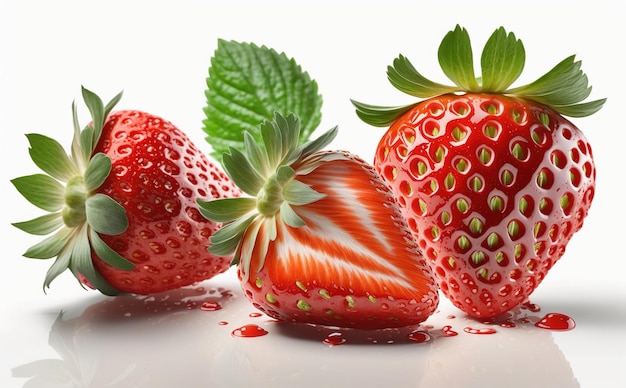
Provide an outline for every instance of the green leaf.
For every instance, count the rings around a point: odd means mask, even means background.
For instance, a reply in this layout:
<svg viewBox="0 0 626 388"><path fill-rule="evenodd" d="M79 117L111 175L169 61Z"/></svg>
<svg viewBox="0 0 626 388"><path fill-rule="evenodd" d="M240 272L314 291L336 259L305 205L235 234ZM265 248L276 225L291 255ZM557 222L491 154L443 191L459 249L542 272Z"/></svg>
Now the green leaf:
<svg viewBox="0 0 626 388"><path fill-rule="evenodd" d="M78 231L78 233L75 238L71 242L71 260L70 258L69 268L74 275L78 278L79 273L86 277L90 284L95 277L96 271L94 267L91 255L91 248L88 236L88 227L84 224Z"/></svg>
<svg viewBox="0 0 626 388"><path fill-rule="evenodd" d="M41 209L51 212L57 212L64 206L64 188L62 184L48 175L40 174L35 174L16 178L11 181L18 191L30 202Z"/></svg>
<svg viewBox="0 0 626 388"><path fill-rule="evenodd" d="M197 199L200 213L206 218L215 222L228 222L244 216L252 211L256 209L256 199L248 197L239 197L235 198L227 198L205 201Z"/></svg>
<svg viewBox="0 0 626 388"><path fill-rule="evenodd" d="M61 251L73 238L74 229L64 227L54 234L29 248L23 255L28 258L41 259L48 259L57 256Z"/></svg>
<svg viewBox="0 0 626 388"><path fill-rule="evenodd" d="M438 57L441 68L448 78L465 91L479 91L479 86L474 71L473 55L469 35L467 30L457 25L455 30L451 31L445 36L440 45L438 53Z"/></svg>
<svg viewBox="0 0 626 388"><path fill-rule="evenodd" d="M88 164L84 174L85 184L86 190L90 192L101 186L109 175L112 167L111 159L106 155L102 153L96 153L91 159Z"/></svg>
<svg viewBox="0 0 626 388"><path fill-rule="evenodd" d="M124 232L128 226L128 221L124 208L110 197L106 195L98 193L88 198L86 202L86 215L88 224L97 232L107 235L116 235Z"/></svg>
<svg viewBox="0 0 626 388"><path fill-rule="evenodd" d="M61 213L57 212L58 213L51 213L26 221L13 223L12 225L18 228L27 233L35 235L46 235L51 233L63 226L63 220L61 216Z"/></svg>
<svg viewBox="0 0 626 388"><path fill-rule="evenodd" d="M108 246L100 237L94 229L90 229L89 235L90 239L91 245L98 257L107 263L115 268L122 270L127 270L129 271L135 269L135 265L120 255L115 251Z"/></svg>
<svg viewBox="0 0 626 388"><path fill-rule="evenodd" d="M26 134L30 144L29 153L34 163L42 170L51 176L61 181L67 181L71 178L79 173L76 167L60 144L55 140L49 137L39 134Z"/></svg>
<svg viewBox="0 0 626 388"><path fill-rule="evenodd" d="M507 88L521 75L525 62L525 50L522 42L516 38L513 33L508 33L500 26L491 36L488 40L483 50L481 58L482 80L482 88L484 92L497 93L502 92Z"/></svg>
<svg viewBox="0 0 626 388"><path fill-rule="evenodd" d="M244 149L243 131L249 131L256 140L260 140L259 123L272 119L275 112L294 113L302 120L300 143L305 142L320 123L321 115L322 98L318 91L318 85L301 67L294 59L265 46L220 39L208 71L206 96L207 104L204 110L206 116L203 129L207 135L206 139L213 149L213 156L217 157L232 147L240 150Z"/></svg>

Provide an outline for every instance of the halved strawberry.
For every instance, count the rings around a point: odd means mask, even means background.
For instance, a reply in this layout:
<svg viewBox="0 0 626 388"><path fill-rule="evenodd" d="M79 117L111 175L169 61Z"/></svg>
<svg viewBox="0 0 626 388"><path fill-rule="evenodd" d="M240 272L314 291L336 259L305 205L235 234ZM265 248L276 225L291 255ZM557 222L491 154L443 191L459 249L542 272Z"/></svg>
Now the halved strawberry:
<svg viewBox="0 0 626 388"><path fill-rule="evenodd" d="M34 162L45 173L14 178L12 182L28 201L49 213L29 221L14 223L16 227L35 235L52 235L26 251L25 257L41 259L56 258L44 281L44 290L61 273L68 269L84 284L96 288L106 294L128 293L149 294L188 285L211 277L229 268L230 257L221 257L208 253L209 237L221 225L206 220L198 211L195 201L198 197L209 198L239 195L239 191L220 169L192 144L188 137L170 122L151 114L134 110L110 112L121 97L121 93L105 106L97 95L83 88L83 98L92 115L92 123L80 130L74 105L74 135L70 156L56 140L40 134L29 134L30 154Z"/></svg>
<svg viewBox="0 0 626 388"><path fill-rule="evenodd" d="M211 237L211 251L221 256L235 252L235 263L239 263L239 276L246 295L257 308L274 318L286 321L366 329L407 326L420 323L433 313L438 304L438 294L434 278L409 229L388 186L371 166L356 156L346 152L320 150L332 141L338 130L334 128L313 141L298 147L299 121L295 115L284 116L276 114L273 121L263 122L261 129L264 147L260 147L246 131L245 138L245 154L232 148L223 158L225 169L231 178L249 197L199 202L201 214L216 222L230 222Z"/></svg>

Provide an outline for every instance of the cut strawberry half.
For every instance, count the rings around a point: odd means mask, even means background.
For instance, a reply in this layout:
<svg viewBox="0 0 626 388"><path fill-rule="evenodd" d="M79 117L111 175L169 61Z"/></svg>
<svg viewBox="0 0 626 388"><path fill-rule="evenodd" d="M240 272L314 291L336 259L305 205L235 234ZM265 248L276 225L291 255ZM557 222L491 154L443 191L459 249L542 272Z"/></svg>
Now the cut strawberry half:
<svg viewBox="0 0 626 388"><path fill-rule="evenodd" d="M228 223L212 236L210 251L219 255L234 254L234 261L239 267L239 276L246 295L256 308L277 319L295 322L367 329L408 326L421 323L434 312L439 300L435 280L410 231L388 186L371 166L358 157L347 152L321 151L338 134L335 127L314 141L298 146L299 120L295 115L283 116L277 113L273 121L266 121L261 128L263 146L257 145L249 134L245 135L245 153L232 149L223 156L224 167L231 179L249 196L209 201L198 201L201 213L210 220Z"/></svg>

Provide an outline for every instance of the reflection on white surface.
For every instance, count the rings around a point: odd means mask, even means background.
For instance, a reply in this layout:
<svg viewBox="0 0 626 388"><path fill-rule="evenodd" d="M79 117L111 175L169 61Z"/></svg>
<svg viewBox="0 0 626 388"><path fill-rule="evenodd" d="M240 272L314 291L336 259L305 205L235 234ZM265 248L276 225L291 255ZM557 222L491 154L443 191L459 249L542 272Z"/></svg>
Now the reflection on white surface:
<svg viewBox="0 0 626 388"><path fill-rule="evenodd" d="M103 299L81 311L69 309L60 314L50 329L49 343L59 358L38 360L13 368L13 378L29 387L339 387L376 386L405 387L465 387L506 386L541 387L579 387L568 362L548 331L533 326L543 314L520 308L505 321L483 323L458 315L459 311L446 305L422 326L402 329L370 331L347 330L281 323L257 314L233 280L221 282L213 282L147 297L128 296ZM254 338L238 338L230 333L245 324L255 324L267 331L267 335ZM476 329L495 329L495 334L470 334L463 330L469 327Z"/></svg>

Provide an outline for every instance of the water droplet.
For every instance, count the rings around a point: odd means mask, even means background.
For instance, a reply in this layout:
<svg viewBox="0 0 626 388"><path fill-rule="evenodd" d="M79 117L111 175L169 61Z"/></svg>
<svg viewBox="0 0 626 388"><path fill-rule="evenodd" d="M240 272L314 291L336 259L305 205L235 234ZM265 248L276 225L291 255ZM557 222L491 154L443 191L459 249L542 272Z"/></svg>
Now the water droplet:
<svg viewBox="0 0 626 388"><path fill-rule="evenodd" d="M329 334L325 339L324 337L323 343L324 343L330 346L335 346L340 345L346 342L346 339L342 337L342 333L336 332Z"/></svg>
<svg viewBox="0 0 626 388"><path fill-rule="evenodd" d="M430 341L431 338L427 331L417 330L412 332L406 337L410 340L419 343L424 343Z"/></svg>
<svg viewBox="0 0 626 388"><path fill-rule="evenodd" d="M464 327L464 332L471 334L478 334L482 335L487 334L495 334L496 330L492 328L478 328Z"/></svg>
<svg viewBox="0 0 626 388"><path fill-rule="evenodd" d="M216 311L222 309L222 307L218 302L212 301L206 301L201 304L200 309L204 311Z"/></svg>
<svg viewBox="0 0 626 388"><path fill-rule="evenodd" d="M561 331L572 330L576 326L575 321L570 317L564 314L558 313L548 313L540 320L534 325L540 328L552 330L563 330Z"/></svg>
<svg viewBox="0 0 626 388"><path fill-rule="evenodd" d="M254 337L259 337L268 334L266 330L257 325L253 324L248 324L243 326L232 331L232 335L236 337L247 337L245 338Z"/></svg>

